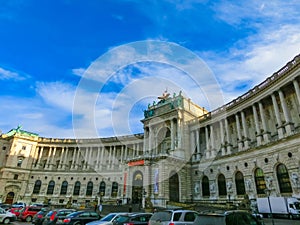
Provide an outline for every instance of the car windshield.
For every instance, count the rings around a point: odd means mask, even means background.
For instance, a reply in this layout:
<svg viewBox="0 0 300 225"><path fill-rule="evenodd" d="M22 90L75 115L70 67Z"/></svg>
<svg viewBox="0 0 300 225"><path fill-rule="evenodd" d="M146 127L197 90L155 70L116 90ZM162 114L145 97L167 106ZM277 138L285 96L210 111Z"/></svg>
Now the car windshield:
<svg viewBox="0 0 300 225"><path fill-rule="evenodd" d="M294 205L297 210L300 210L300 206L299 202L294 202Z"/></svg>
<svg viewBox="0 0 300 225"><path fill-rule="evenodd" d="M118 216L115 220L119 223L123 223L128 221L129 220L129 216L123 215Z"/></svg>
<svg viewBox="0 0 300 225"><path fill-rule="evenodd" d="M99 221L110 221L117 215L115 214L108 214L108 215L104 217Z"/></svg>
<svg viewBox="0 0 300 225"><path fill-rule="evenodd" d="M77 215L81 213L82 212L75 212L71 213L67 216L70 217L76 217Z"/></svg>
<svg viewBox="0 0 300 225"><path fill-rule="evenodd" d="M172 212L168 211L161 211L163 212L158 212L154 213L152 217L151 216L151 220L155 220L166 221L170 221L172 216Z"/></svg>

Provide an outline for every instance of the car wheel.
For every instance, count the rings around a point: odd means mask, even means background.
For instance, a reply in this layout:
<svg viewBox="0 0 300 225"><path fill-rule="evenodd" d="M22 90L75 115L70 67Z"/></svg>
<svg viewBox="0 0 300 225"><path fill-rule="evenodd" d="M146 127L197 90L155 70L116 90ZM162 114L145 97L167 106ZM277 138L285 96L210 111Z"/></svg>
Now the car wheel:
<svg viewBox="0 0 300 225"><path fill-rule="evenodd" d="M31 222L32 221L32 217L31 216L27 216L29 217L26 217L25 221L26 219L26 222Z"/></svg>
<svg viewBox="0 0 300 225"><path fill-rule="evenodd" d="M3 224L9 224L10 223L10 219L9 218L5 218L3 221Z"/></svg>

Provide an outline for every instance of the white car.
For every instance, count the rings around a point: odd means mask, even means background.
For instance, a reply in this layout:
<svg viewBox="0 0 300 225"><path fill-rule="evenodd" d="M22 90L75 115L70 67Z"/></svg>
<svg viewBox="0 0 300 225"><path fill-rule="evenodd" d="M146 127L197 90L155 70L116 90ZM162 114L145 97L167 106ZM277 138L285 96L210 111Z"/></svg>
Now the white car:
<svg viewBox="0 0 300 225"><path fill-rule="evenodd" d="M16 221L17 219L16 215L8 211L3 210L5 209L0 208L0 223L7 224L11 222Z"/></svg>
<svg viewBox="0 0 300 225"><path fill-rule="evenodd" d="M123 212L125 213L110 213L104 217L102 219L90 222L85 225L113 225L113 223L119 216L126 215L130 215L130 213L129 213Z"/></svg>

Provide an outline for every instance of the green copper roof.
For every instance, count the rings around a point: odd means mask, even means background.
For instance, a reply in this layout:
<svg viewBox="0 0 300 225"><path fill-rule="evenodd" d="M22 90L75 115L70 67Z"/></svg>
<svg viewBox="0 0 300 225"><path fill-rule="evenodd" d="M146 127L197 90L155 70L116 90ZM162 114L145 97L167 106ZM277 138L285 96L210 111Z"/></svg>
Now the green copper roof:
<svg viewBox="0 0 300 225"><path fill-rule="evenodd" d="M11 129L7 134L6 132L6 136L8 136L9 137L14 135L17 134L17 133L22 135L23 136L37 137L40 136L36 133L29 132L21 129L22 126L19 125L16 129Z"/></svg>

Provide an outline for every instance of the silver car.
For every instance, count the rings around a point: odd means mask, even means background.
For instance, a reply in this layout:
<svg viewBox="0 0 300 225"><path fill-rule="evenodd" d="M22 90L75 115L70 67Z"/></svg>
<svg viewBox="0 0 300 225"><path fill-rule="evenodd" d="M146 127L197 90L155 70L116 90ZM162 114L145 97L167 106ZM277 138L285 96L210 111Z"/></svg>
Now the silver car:
<svg viewBox="0 0 300 225"><path fill-rule="evenodd" d="M151 225L192 225L194 222L198 214L198 212L190 210L165 210L163 211L159 211L154 213L150 219L148 224Z"/></svg>

